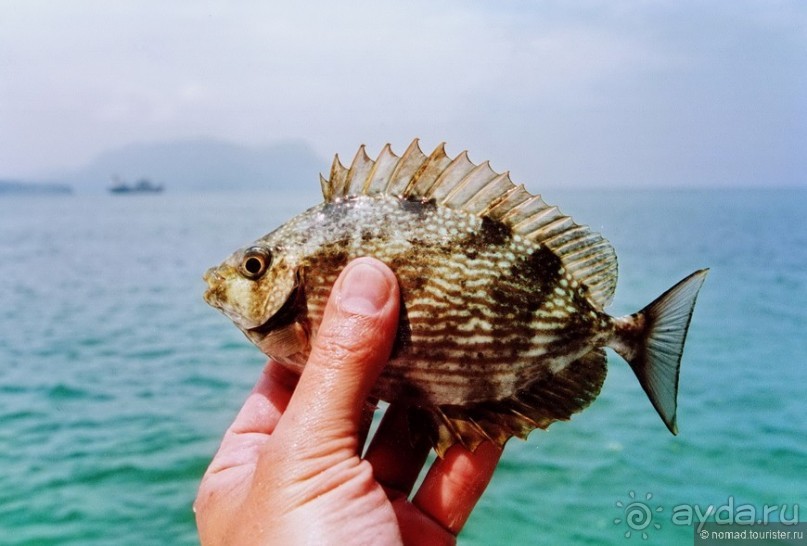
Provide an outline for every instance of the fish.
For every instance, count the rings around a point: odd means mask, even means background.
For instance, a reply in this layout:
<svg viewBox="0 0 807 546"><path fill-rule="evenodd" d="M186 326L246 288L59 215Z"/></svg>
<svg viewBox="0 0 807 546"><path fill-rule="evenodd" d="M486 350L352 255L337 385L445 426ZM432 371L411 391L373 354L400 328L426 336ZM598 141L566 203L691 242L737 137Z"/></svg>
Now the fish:
<svg viewBox="0 0 807 546"><path fill-rule="evenodd" d="M427 157L416 138L399 157L388 143L373 161L362 145L347 168L336 155L328 179L320 175L323 202L298 215L266 235L240 249L205 273L205 301L225 314L266 355L297 373L302 373L332 286L343 267L354 258L371 255L388 265L399 280L402 307L392 353L370 396L402 407L441 458L454 443L471 450L488 440L500 446L513 436L525 439L532 430L545 428L586 408L599 394L607 372L606 346L625 359L667 428L675 435L680 362L695 303L709 269L694 271L641 310L627 316L613 317L603 310L612 302L617 280L616 250L605 238L511 181L509 172L496 173L487 161L475 165L466 152L450 158L442 143Z"/></svg>

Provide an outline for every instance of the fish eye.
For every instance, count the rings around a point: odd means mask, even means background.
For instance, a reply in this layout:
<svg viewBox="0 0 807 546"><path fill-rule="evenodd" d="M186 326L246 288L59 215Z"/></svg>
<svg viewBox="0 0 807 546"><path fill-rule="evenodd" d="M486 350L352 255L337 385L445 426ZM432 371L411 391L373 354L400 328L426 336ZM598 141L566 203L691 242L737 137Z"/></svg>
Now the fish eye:
<svg viewBox="0 0 807 546"><path fill-rule="evenodd" d="M256 280L263 275L271 264L272 256L270 251L263 248L255 247L245 251L241 264L242 273L249 279Z"/></svg>

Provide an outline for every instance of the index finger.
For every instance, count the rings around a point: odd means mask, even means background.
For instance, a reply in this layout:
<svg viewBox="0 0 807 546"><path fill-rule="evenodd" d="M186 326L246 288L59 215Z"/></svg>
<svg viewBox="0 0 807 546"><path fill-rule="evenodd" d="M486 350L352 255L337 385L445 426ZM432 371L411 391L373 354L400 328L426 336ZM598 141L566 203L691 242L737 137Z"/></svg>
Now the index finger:
<svg viewBox="0 0 807 546"><path fill-rule="evenodd" d="M252 462L257 458L257 451L273 432L288 403L299 376L271 359L267 364L252 391L247 398L235 419L226 432L217 453L210 465L208 474L214 474L233 467Z"/></svg>
<svg viewBox="0 0 807 546"><path fill-rule="evenodd" d="M266 366L258 381L232 424L228 429L200 484L194 507L199 522L207 520L202 514L225 512L230 515L220 516L229 518L232 514L227 510L227 503L213 502L217 496L226 495L238 497L235 507L239 504L244 491L233 484L249 484L255 463L262 448L268 441L286 407L297 380L296 375L271 360ZM200 523L200 534L203 527Z"/></svg>
<svg viewBox="0 0 807 546"><path fill-rule="evenodd" d="M257 382L228 431L235 434L252 433L271 434L274 430L280 417L285 411L293 391L300 376L272 360L269 360Z"/></svg>

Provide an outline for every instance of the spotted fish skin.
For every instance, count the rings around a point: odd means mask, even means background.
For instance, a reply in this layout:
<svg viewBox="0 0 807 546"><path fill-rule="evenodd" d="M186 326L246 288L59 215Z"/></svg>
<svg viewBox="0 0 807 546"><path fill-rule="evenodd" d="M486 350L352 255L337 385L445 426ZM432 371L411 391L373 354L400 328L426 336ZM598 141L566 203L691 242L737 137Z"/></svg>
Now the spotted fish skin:
<svg viewBox="0 0 807 546"><path fill-rule="evenodd" d="M289 226L298 233L310 232L306 245L311 249L300 256L299 264L312 335L316 332L333 280L348 261L359 256L373 256L390 265L398 278L404 303L396 351L376 386L376 394L383 399L406 399L418 405L462 404L510 397L519 388L545 373L556 373L610 336L613 329L610 317L597 312L584 296L584 288L566 273L558 258L548 249L511 233L492 222L429 203L415 203L391 196L375 197L360 196L314 209ZM283 230L263 242L270 246L289 237ZM339 214L328 213L327 207L340 207ZM301 366L308 354L297 354Z"/></svg>
<svg viewBox="0 0 807 546"><path fill-rule="evenodd" d="M207 301L227 314L264 353L300 372L310 352L310 340L316 335L330 290L340 272L351 259L370 255L386 263L399 279L402 301L398 332L391 359L380 375L372 396L408 407L426 417L435 448L441 456L454 442L473 448L486 439L502 444L512 435L524 437L535 428L543 428L586 407L598 395L606 374L605 346L611 346L627 358L666 424L674 431L678 367L689 320L705 271L696 272L647 308L629 317L613 318L603 311L614 290L617 263L609 243L490 170L487 164L473 165L464 155L450 160L440 146L428 159L411 146L401 159L386 148L374 163L361 150L348 170L336 161L329 180L322 179L325 202L305 212L207 272ZM671 345L657 327L678 332ZM658 355L677 352L670 363ZM654 338L660 346L647 350Z"/></svg>

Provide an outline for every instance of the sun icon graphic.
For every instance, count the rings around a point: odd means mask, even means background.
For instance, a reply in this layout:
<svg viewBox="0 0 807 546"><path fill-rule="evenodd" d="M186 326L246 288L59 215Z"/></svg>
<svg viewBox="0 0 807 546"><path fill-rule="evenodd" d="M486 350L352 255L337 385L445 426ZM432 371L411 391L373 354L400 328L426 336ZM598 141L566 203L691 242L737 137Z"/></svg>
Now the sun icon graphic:
<svg viewBox="0 0 807 546"><path fill-rule="evenodd" d="M614 524L619 525L624 522L628 528L624 535L627 538L631 538L635 533L644 540L648 540L649 536L648 530L652 529L661 530L661 524L657 522L653 521L654 515L663 512L663 506L657 506L651 509L650 502L653 497L652 493L646 493L643 500L637 500L635 491L628 491L629 500L624 501L618 500L615 504L622 512L622 517L614 518Z"/></svg>

